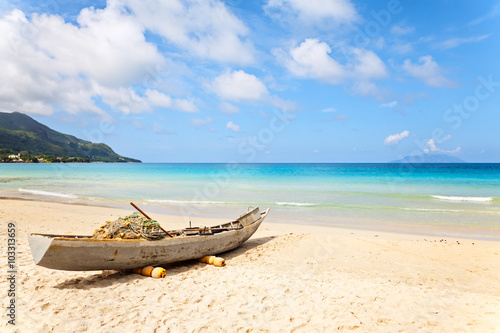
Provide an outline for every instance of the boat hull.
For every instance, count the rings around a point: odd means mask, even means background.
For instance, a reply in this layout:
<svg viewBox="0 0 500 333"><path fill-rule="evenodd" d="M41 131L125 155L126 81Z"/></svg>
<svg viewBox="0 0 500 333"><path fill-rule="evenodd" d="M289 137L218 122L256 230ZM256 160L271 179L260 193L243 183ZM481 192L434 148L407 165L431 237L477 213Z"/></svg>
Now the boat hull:
<svg viewBox="0 0 500 333"><path fill-rule="evenodd" d="M157 265L198 258L208 255L213 255L234 249L242 244L254 234L269 212L269 209L259 215L258 219L242 228L214 234L168 238L152 241L145 240L109 239L80 238L76 236L64 236L33 234L28 237L33 258L36 264L51 269L75 271L129 269L151 265Z"/></svg>

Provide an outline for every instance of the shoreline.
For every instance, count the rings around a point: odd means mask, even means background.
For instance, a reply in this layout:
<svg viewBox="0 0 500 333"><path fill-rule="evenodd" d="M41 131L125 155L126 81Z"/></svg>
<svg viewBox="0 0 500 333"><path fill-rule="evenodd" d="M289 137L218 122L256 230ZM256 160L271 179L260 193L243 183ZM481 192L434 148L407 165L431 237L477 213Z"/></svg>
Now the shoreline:
<svg viewBox="0 0 500 333"><path fill-rule="evenodd" d="M373 234L384 235L390 238L399 238L399 237L416 239L424 237L431 238L438 238L442 237L441 235L421 234L402 231L398 232L379 230L351 228L342 226L315 225L301 224L278 222L274 222L266 220L266 223L270 223L277 229L286 229L288 226L295 230L299 230L304 233L312 233L319 234L337 231L362 234L364 235ZM68 202L53 200L43 200L39 198L24 198L0 196L0 202L11 204L17 202L23 202L37 204L43 203L66 206L66 207L77 206L91 208L107 209L112 212L111 216L117 215L117 212L121 212L125 216L130 214L136 210L132 207L127 210L128 205L124 204L119 206L100 204L91 204L77 201L73 202ZM173 214L160 214L147 212L151 215L155 216L160 219L175 221L175 225L179 228L186 227L179 224L189 221L192 217ZM225 219L217 217L200 217L196 216L196 218L202 222L211 222L215 224L223 223L235 218L237 216L229 216ZM447 236L450 238L469 241L474 240L500 244L497 240L491 239L454 236ZM95 223L101 224L106 221L95 221ZM271 220L272 218L272 208L271 210Z"/></svg>
<svg viewBox="0 0 500 333"><path fill-rule="evenodd" d="M278 221L301 225L315 225L337 228L405 233L428 236L469 238L500 241L500 197L494 186L499 185L500 165L492 167L473 166L452 168L450 175L440 167L423 167L402 171L386 165L373 165L368 167L356 164L346 165L302 165L289 164L278 166L242 166L237 170L230 170L223 165L190 164L186 167L179 164L111 165L98 165L21 167L1 168L7 170L0 179L3 189L0 194L7 197L22 197L54 202L77 203L130 209L127 203L131 200L149 213L179 215L195 218L203 217L226 218L241 214L249 206L272 207L272 214Z"/></svg>
<svg viewBox="0 0 500 333"><path fill-rule="evenodd" d="M136 274L112 271L71 272L50 270L34 264L27 241L28 233L89 234L107 220L130 214L131 210L49 202L4 199L0 201L0 213L5 226L0 229L0 241L7 242L7 223L14 222L17 230L17 300L18 309L15 329L23 331L44 331L107 332L128 328L124 331L245 331L249 329L268 331L341 331L376 332L399 331L447 331L494 332L500 325L500 242L454 238L441 239L414 235L278 223L272 212L253 237L239 248L219 255L225 259L227 266L220 268L203 264L195 260L166 265L167 275L164 279L147 278ZM188 224L182 216L153 214L165 229L184 227ZM197 224L217 225L222 219L196 218ZM0 331L12 328L5 320L0 323ZM7 306L5 298L2 305Z"/></svg>
<svg viewBox="0 0 500 333"><path fill-rule="evenodd" d="M356 219L354 224L349 224L349 221L353 222L354 219L332 218L331 223L319 222L305 223L287 222L270 222L274 224L282 223L307 228L345 229L350 230L393 234L404 235L411 235L421 237L454 238L500 242L500 228L476 228L459 226L419 225L404 223L393 223L371 219ZM0 191L0 201L16 200L34 202L58 203L66 205L74 205L90 207L98 207L112 209L117 209L135 211L127 202L101 201L97 201L85 200L81 198L62 198L30 194L20 195L16 192L4 191ZM235 217L230 214L221 213L225 210L225 207L220 207L217 214L212 214L206 215L199 213L200 209L196 209L198 213L173 206L169 208L156 206L143 201L140 205L151 214L174 217L177 219L181 217L187 222L191 219L207 219L218 220L231 219ZM282 220L287 217L275 216L274 220ZM235 211L235 207L231 207L231 211ZM270 212L275 213L272 206ZM182 214L190 211L190 215ZM238 210L238 214L244 213ZM198 205L198 207L203 207L203 205ZM267 207L261 207L262 210ZM141 201L137 200L136 204ZM9 194L3 195L6 192Z"/></svg>

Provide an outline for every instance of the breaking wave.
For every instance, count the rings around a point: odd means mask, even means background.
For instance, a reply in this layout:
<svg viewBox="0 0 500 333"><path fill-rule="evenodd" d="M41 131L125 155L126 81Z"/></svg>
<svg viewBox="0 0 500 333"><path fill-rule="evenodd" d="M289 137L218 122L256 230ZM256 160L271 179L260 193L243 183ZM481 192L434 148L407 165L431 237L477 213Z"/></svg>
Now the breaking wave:
<svg viewBox="0 0 500 333"><path fill-rule="evenodd" d="M435 199L451 201L459 201L478 202L488 202L493 201L493 197L471 197L453 196L431 195Z"/></svg>
<svg viewBox="0 0 500 333"><path fill-rule="evenodd" d="M29 193L35 195L44 196L48 196L64 198L69 198L74 199L79 197L73 194L68 194L53 192L37 190L32 190L19 188L18 191L20 192Z"/></svg>
<svg viewBox="0 0 500 333"><path fill-rule="evenodd" d="M276 202L276 205L283 206L315 206L317 205L313 203L309 203L291 202Z"/></svg>
<svg viewBox="0 0 500 333"><path fill-rule="evenodd" d="M154 203L176 204L185 204L189 205L198 204L230 204L229 202L209 201L199 201L193 200L195 201L185 200L168 200L152 199L148 199L147 202Z"/></svg>

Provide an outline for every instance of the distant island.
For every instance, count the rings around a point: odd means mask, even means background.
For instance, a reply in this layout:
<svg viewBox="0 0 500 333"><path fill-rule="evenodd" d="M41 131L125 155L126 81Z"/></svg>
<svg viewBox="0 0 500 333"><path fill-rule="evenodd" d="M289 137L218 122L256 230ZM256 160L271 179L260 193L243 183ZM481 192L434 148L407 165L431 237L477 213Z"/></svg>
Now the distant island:
<svg viewBox="0 0 500 333"><path fill-rule="evenodd" d="M141 161L136 159L126 157L116 154L108 145L101 143L95 143L77 138L71 135L65 134L55 131L24 114L17 112L10 113L0 112L0 162L34 163L45 162L49 163L88 162L128 162L141 163Z"/></svg>
<svg viewBox="0 0 500 333"><path fill-rule="evenodd" d="M467 163L467 162L457 157L447 155L443 154L420 154L422 155L407 156L401 159L395 160L388 163L409 163L413 164L424 163Z"/></svg>

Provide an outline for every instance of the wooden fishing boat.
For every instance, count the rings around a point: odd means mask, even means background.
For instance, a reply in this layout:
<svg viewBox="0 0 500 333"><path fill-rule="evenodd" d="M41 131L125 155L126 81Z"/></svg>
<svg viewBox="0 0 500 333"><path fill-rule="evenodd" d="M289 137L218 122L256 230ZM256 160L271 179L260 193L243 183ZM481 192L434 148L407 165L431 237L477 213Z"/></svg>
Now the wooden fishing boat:
<svg viewBox="0 0 500 333"><path fill-rule="evenodd" d="M205 256L218 254L238 247L252 236L269 213L270 208L261 213L258 207L249 211L233 221L212 227L190 228L168 231L171 237L158 240L130 239L96 239L91 236L32 234L28 236L31 251L35 264L52 269L75 271L127 269L163 264L192 259L201 258Z"/></svg>

